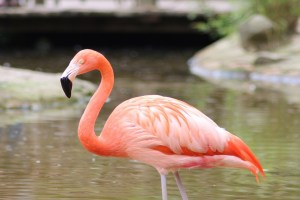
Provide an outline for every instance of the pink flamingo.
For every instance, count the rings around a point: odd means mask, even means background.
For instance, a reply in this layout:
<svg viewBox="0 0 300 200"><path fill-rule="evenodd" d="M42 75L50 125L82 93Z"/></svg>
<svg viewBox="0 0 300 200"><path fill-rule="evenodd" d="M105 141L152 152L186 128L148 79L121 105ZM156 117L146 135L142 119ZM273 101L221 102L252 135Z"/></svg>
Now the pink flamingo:
<svg viewBox="0 0 300 200"><path fill-rule="evenodd" d="M77 53L61 76L61 84L66 95L69 99L71 95L72 83L77 75L83 74L93 70L99 70L101 74L102 79L99 87L91 98L79 122L78 133L79 138L83 146L89 151L100 156L106 156L123 157L139 161L153 166L159 173L161 177L162 199L167 200L166 176L169 171L173 172L175 179L183 200L187 200L188 198L179 175L178 170L182 168L201 168L224 167L244 168L252 172L255 176L257 181L259 181L258 175L259 171L265 177L262 167L257 159L246 144L236 136L221 128L208 117L195 108L184 102L172 98L155 95L149 95L132 98L122 103L114 109L104 126L100 136L96 136L94 130L95 122L103 105L110 94L114 84L114 77L113 70L108 60L101 54L92 50L86 49Z"/></svg>

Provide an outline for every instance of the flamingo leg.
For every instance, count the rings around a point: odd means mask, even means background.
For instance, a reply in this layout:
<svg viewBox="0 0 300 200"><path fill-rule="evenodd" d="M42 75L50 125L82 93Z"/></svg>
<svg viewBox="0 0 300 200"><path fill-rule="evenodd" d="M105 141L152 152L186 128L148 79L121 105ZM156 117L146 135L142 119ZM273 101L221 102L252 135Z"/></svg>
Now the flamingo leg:
<svg viewBox="0 0 300 200"><path fill-rule="evenodd" d="M175 176L176 183L180 192L182 199L183 200L188 200L188 198L184 187L182 183L181 179L179 175L179 172L177 171L174 172L174 178Z"/></svg>
<svg viewBox="0 0 300 200"><path fill-rule="evenodd" d="M167 200L168 199L167 194L167 186L166 179L166 175L162 174L160 174L161 180L162 195L162 200Z"/></svg>

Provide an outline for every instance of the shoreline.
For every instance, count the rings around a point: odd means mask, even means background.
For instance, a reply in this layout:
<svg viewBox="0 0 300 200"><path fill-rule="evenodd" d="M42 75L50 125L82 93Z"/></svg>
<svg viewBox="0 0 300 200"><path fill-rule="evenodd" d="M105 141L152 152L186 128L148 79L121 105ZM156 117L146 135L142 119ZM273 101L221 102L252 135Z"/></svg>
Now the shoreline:
<svg viewBox="0 0 300 200"><path fill-rule="evenodd" d="M212 44L196 53L193 57L189 59L188 64L190 73L214 84L216 84L229 89L240 90L246 92L255 92L256 89L271 90L281 93L289 99L291 97L293 102L300 103L300 92L298 88L300 85L300 44L300 35L298 34L292 37L288 44L272 51L272 53L277 54L284 58L274 62L257 65L254 64L260 52L250 52L246 51L240 46L238 36L234 35L224 38Z"/></svg>

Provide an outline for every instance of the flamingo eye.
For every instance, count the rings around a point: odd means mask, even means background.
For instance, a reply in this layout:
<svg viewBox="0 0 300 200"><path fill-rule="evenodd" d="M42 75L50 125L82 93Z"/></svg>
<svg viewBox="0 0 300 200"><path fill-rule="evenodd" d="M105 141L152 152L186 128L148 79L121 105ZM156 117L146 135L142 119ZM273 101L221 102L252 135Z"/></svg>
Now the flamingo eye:
<svg viewBox="0 0 300 200"><path fill-rule="evenodd" d="M79 64L83 64L84 62L83 58L82 60L81 58L78 62Z"/></svg>

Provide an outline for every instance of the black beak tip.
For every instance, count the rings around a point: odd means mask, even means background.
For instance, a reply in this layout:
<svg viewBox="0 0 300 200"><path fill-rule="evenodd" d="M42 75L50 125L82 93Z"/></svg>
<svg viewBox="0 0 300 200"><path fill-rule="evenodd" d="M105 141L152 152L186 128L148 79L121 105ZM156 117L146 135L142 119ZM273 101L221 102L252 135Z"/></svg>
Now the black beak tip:
<svg viewBox="0 0 300 200"><path fill-rule="evenodd" d="M69 98L71 97L72 86L72 82L70 81L68 77L63 77L59 80L61 81L61 85L66 96Z"/></svg>

